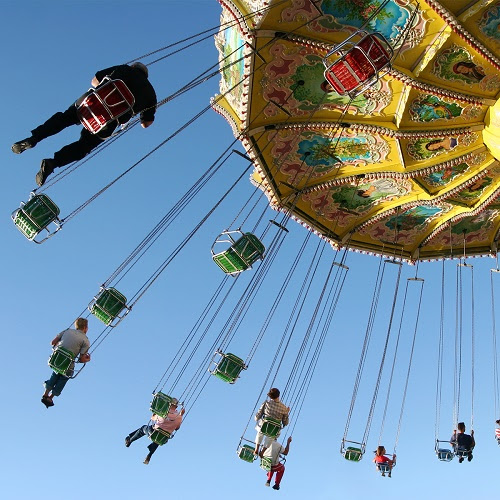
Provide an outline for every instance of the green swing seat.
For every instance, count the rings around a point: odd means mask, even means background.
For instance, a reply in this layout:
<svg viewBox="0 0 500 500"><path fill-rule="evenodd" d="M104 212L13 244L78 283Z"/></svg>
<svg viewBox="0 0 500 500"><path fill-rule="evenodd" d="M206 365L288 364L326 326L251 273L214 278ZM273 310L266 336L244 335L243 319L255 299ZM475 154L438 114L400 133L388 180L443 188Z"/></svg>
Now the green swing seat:
<svg viewBox="0 0 500 500"><path fill-rule="evenodd" d="M53 350L53 352L48 361L49 367L55 372L62 375L66 375L71 366L74 361L75 356L72 351L71 351L60 346Z"/></svg>
<svg viewBox="0 0 500 500"><path fill-rule="evenodd" d="M238 240L234 240L229 233L225 233L233 244L226 250L217 254L213 253L213 261L227 274L237 274L250 268L257 260L262 259L265 251L265 247L256 236L250 233L244 233Z"/></svg>
<svg viewBox="0 0 500 500"><path fill-rule="evenodd" d="M43 194L37 195L32 195L27 203L21 203L21 207L13 212L12 217L14 223L17 227L25 236L28 240L33 241L38 234L44 229L48 231L50 236L60 229L61 223L58 218L60 210L54 202L47 196ZM47 228L51 222L55 222L57 229L51 233ZM40 243L45 240L35 242Z"/></svg>
<svg viewBox="0 0 500 500"><path fill-rule="evenodd" d="M276 438L279 434L281 430L281 420L269 417L264 417L263 422L261 426L260 432L266 436L272 438Z"/></svg>
<svg viewBox="0 0 500 500"><path fill-rule="evenodd" d="M231 353L223 354L225 353L220 353L222 357L221 358L216 367L211 373L221 380L230 384L234 384L239 377L242 370L245 369L245 364L243 360L235 355Z"/></svg>
<svg viewBox="0 0 500 500"><path fill-rule="evenodd" d="M360 448L352 447L347 447L345 450L343 455L345 459L351 461L355 462L359 462L362 458L363 457L363 453L361 449Z"/></svg>
<svg viewBox="0 0 500 500"><path fill-rule="evenodd" d="M150 411L155 414L161 417L166 417L169 411L172 404L173 398L161 392L154 393L153 399L150 405Z"/></svg>
<svg viewBox="0 0 500 500"><path fill-rule="evenodd" d="M253 447L249 445L241 445L237 453L239 458L247 462L252 463L256 460L256 456L254 453L254 447Z"/></svg>
<svg viewBox="0 0 500 500"><path fill-rule="evenodd" d="M126 308L126 297L119 292L114 288L104 288L98 295L91 304L90 308L90 312L101 321L108 326L117 318L121 319L124 317L118 317L121 311Z"/></svg>
<svg viewBox="0 0 500 500"><path fill-rule="evenodd" d="M171 438L171 434L167 431L164 430L160 428L158 428L153 430L149 437L150 437L151 441L161 446L167 443L170 438Z"/></svg>
<svg viewBox="0 0 500 500"><path fill-rule="evenodd" d="M272 466L272 463L271 458L267 457L261 457L260 466L263 470L268 471L270 471Z"/></svg>

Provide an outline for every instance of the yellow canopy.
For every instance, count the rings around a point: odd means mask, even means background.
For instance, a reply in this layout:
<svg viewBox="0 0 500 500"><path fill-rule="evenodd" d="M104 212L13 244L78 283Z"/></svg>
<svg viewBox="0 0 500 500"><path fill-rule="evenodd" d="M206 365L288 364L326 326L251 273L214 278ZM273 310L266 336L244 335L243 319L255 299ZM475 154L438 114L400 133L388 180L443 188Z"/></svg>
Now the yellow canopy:
<svg viewBox="0 0 500 500"><path fill-rule="evenodd" d="M214 97L213 107L227 119L256 166L251 180L261 186L273 208L292 210L295 219L337 245L374 253L396 254L409 261L463 255L464 239L467 255L496 253L500 221L500 104L496 104L500 89L500 6L490 1L448 0L442 2L401 0L390 0L366 29L383 34L393 47L396 55L390 71L354 100L336 93L325 79L323 59L329 50L355 32L382 2L370 0L235 0L222 2L221 32L216 37L222 71L219 96Z"/></svg>

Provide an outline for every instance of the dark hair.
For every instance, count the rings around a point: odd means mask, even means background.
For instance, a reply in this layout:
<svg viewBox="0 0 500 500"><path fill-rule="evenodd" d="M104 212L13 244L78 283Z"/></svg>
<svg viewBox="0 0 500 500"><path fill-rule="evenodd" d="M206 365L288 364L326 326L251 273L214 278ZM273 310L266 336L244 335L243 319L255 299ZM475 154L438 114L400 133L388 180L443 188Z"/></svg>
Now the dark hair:
<svg viewBox="0 0 500 500"><path fill-rule="evenodd" d="M275 399L279 397L280 396L280 392L279 389L275 388L271 388L268 394L268 395L271 399Z"/></svg>
<svg viewBox="0 0 500 500"><path fill-rule="evenodd" d="M479 82L486 76L480 72L477 65L471 61L459 61L453 65L452 71L456 74L461 74L457 70L461 67L467 68L472 70L472 74L468 73L466 76L473 79L477 80Z"/></svg>
<svg viewBox="0 0 500 500"><path fill-rule="evenodd" d="M459 422L457 425L458 430L463 431L465 431L465 423L463 422Z"/></svg>

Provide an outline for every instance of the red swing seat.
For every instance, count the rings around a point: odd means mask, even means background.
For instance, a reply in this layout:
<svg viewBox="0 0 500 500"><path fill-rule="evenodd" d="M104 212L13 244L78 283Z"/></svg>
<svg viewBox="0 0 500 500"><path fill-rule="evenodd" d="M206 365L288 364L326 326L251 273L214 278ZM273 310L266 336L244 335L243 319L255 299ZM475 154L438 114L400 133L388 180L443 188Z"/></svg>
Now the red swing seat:
<svg viewBox="0 0 500 500"><path fill-rule="evenodd" d="M132 110L135 100L134 96L122 80L110 80L97 88L89 91L90 92L77 107L77 111L82 125L91 133L96 134L101 130L109 123Z"/></svg>
<svg viewBox="0 0 500 500"><path fill-rule="evenodd" d="M326 68L324 76L338 94L343 95L349 94L352 98L359 94L379 78L379 72L385 70L384 74L390 70L390 63L393 52L392 48L382 35L376 34L366 34L359 42L354 44L349 40L340 45L331 51L324 60ZM341 56L332 64L328 64L328 58L333 54Z"/></svg>

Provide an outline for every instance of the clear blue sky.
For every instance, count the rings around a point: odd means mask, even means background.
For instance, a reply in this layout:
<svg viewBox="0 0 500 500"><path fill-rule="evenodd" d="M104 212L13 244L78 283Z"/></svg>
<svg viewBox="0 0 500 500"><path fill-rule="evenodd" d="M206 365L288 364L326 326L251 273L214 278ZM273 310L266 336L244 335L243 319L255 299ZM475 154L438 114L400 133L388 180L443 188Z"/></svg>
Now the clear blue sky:
<svg viewBox="0 0 500 500"><path fill-rule="evenodd" d="M1 138L2 189L0 217L3 357L0 369L4 383L1 425L4 431L0 453L3 499L47 499L62 495L78 499L198 498L228 496L245 499L281 496L287 499L358 499L382 495L396 499L447 498L458 495L470 498L497 498L494 476L500 451L493 437L494 419L489 269L495 266L494 259L473 259L476 281L476 395L474 417L477 445L472 464L440 463L434 455L435 397L441 263L422 264L418 273L426 279L420 327L398 450L398 465L391 480L377 475L370 460L378 439L383 398L379 400L365 459L359 465L346 462L339 452L368 315L378 262L377 258L350 253L347 282L304 406L296 425L281 491L264 488L265 472L236 458L235 450L255 404L294 300L293 292L275 318L250 368L233 387L211 379L174 440L157 451L149 466L142 465L148 443L145 437L126 450L123 437L148 420L150 394L221 278L221 271L211 262L210 247L216 235L227 227L254 189L246 179L140 301L129 316L99 347L85 371L68 385L55 407L48 410L41 404L42 383L49 375L50 340L81 312L104 281L152 227L234 138L224 119L212 111L140 165L70 222L51 240L39 246L25 241L8 216L28 196L41 160L78 136L76 126L16 157L9 147L57 110L63 110L90 86L90 80L98 69L129 60L219 23L220 5L214 0L182 1L0 1L3 123ZM64 216L144 155L204 106L218 90L217 79L160 109L153 128L134 130L46 193L58 203ZM172 249L211 207L246 165L242 158L233 158L216 182L208 186L123 283L122 292L131 296ZM241 325L231 349L245 357L283 278L306 233L298 224L290 224L291 230L248 319ZM150 67L150 77L161 100L218 60L212 38L201 45ZM376 325L349 437L357 441L363 431L378 364L390 291L386 290ZM452 432L451 394L453 390L454 282L456 263L448 262L445 383L440 438L447 439ZM382 444L392 449L412 327L407 328L403 340ZM460 418L470 423L469 358L464 354L464 394ZM297 336L304 333L320 285L318 280ZM299 271L296 288L317 242L314 237ZM89 337L93 340L102 329L97 320L91 319ZM242 276L235 296L239 297L251 276ZM414 275L415 268L403 266L403 280ZM288 374L282 373L275 384L283 385ZM256 211L260 213L266 205L263 199ZM245 436L253 438L253 423Z"/></svg>

